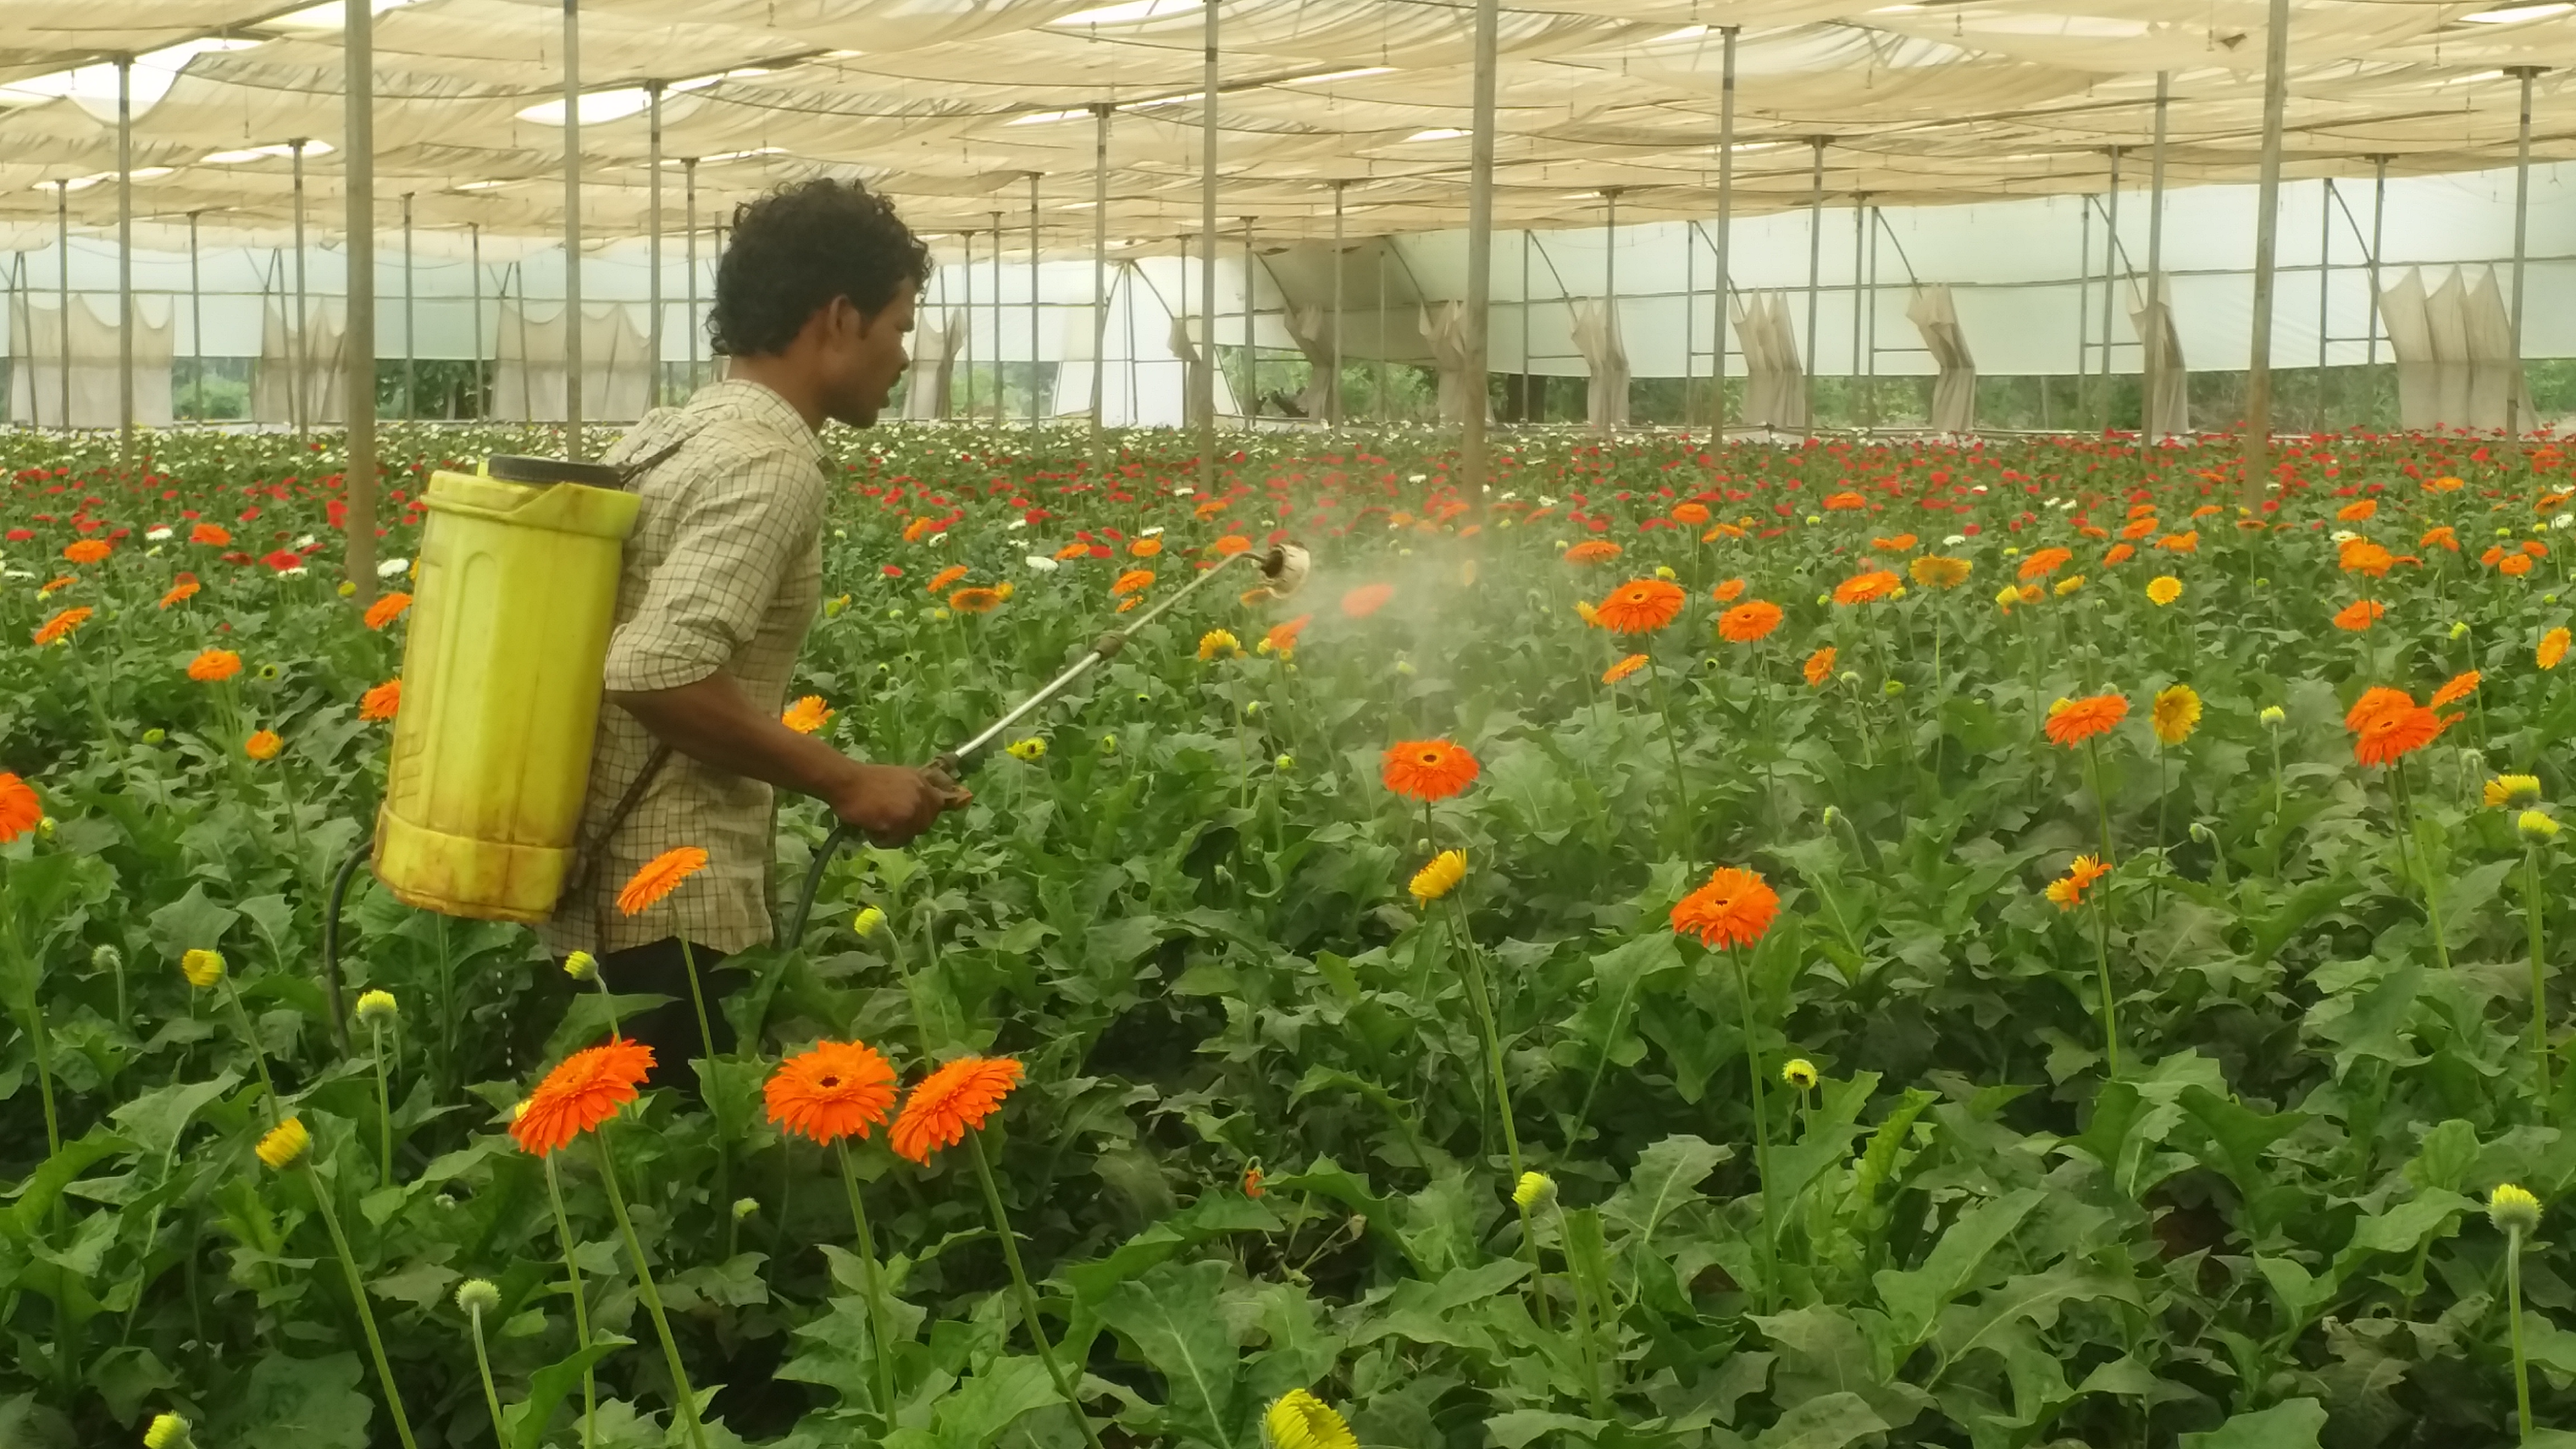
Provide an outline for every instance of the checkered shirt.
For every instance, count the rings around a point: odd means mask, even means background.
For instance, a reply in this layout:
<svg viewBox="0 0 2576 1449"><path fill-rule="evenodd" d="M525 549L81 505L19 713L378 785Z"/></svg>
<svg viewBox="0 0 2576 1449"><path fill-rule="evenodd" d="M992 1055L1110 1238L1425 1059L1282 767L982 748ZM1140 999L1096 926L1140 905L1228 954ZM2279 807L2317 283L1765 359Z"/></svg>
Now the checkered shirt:
<svg viewBox="0 0 2576 1449"><path fill-rule="evenodd" d="M719 672L730 675L754 709L782 711L795 661L820 608L820 530L828 496L824 454L814 433L783 397L753 381L727 380L702 388L682 408L654 410L608 453L611 464L644 458L684 438L681 448L638 481L641 514L626 547L604 685L611 692L648 692L686 686ZM678 935L719 952L737 952L770 940L776 804L770 785L709 767L674 751L612 837L598 842L618 804L645 768L658 743L633 716L611 702L602 706L580 838L597 856L539 933L554 952L622 950ZM629 918L617 911L615 895L636 870L668 849L705 848L710 862L661 903Z"/></svg>

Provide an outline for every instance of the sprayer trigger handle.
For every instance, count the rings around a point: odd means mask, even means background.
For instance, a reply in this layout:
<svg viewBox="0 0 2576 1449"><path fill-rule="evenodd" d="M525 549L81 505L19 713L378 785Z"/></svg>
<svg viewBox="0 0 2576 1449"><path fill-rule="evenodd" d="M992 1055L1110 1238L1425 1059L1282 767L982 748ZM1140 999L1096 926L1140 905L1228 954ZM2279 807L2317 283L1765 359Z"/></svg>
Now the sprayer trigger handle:
<svg viewBox="0 0 2576 1449"><path fill-rule="evenodd" d="M1092 652L1098 655L1104 660L1114 659L1120 652L1128 640L1123 633L1110 632L1102 635L1092 646Z"/></svg>

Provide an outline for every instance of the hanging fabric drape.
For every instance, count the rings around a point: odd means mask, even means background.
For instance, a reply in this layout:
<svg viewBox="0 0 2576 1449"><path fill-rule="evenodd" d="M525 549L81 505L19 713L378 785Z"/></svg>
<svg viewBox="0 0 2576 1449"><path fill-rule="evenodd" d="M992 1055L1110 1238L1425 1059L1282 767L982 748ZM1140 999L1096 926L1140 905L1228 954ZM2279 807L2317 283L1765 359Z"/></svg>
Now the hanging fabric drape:
<svg viewBox="0 0 2576 1449"><path fill-rule="evenodd" d="M1176 313L1170 316L1167 344L1172 357L1180 363L1186 384L1184 399L1187 412L1184 425L1195 426L1200 422L1200 399L1211 395L1206 389L1212 389L1216 414L1234 412L1235 402L1229 381L1220 370L1211 369L1200 349L1192 340L1186 318Z"/></svg>
<svg viewBox="0 0 2576 1449"><path fill-rule="evenodd" d="M307 298L304 305L305 336L300 347L293 336L294 303L271 300L263 309L262 345L251 388L251 416L255 422L291 425L300 420L306 425L343 422L343 367L346 343L344 306L336 299Z"/></svg>
<svg viewBox="0 0 2576 1449"><path fill-rule="evenodd" d="M2509 401L2519 419L2533 417L2523 369L2512 356L2511 325L2492 266L2475 271L2455 267L2428 291L2422 270L2410 268L2382 287L2378 307L2396 360L2401 425L2411 430L2451 427L2490 430L2507 426Z"/></svg>
<svg viewBox="0 0 2576 1449"><path fill-rule="evenodd" d="M1741 420L1744 425L1803 433L1809 424L1805 379L1796 335L1785 295L1773 291L1738 299L1731 307L1737 339L1746 367L1745 403Z"/></svg>
<svg viewBox="0 0 2576 1449"><path fill-rule="evenodd" d="M2181 352L2169 295L2160 294L2153 302L2143 302L2130 309L2131 321L2146 353L2142 382L2151 381L2152 395L2143 399L2142 431L2151 440L2189 432L2188 374Z"/></svg>
<svg viewBox="0 0 2576 1449"><path fill-rule="evenodd" d="M902 418L912 421L937 421L949 417L956 356L964 325L954 308L921 315L911 338L911 361Z"/></svg>
<svg viewBox="0 0 2576 1449"><path fill-rule="evenodd" d="M1096 384L1103 428L1176 427L1186 423L1192 390L1188 340L1153 283L1133 262L1121 262L1110 272L1102 321L1096 324L1088 309L1066 312L1064 333L1065 361L1056 374L1053 407L1058 416L1088 416ZM1215 385L1230 407L1232 393L1222 375ZM1164 348L1155 350L1151 338L1166 338Z"/></svg>
<svg viewBox="0 0 2576 1449"><path fill-rule="evenodd" d="M17 364L11 369L8 418L24 425L63 426L62 310L22 290L8 312L9 354ZM118 328L113 313L101 318L89 296L74 296L70 304L69 426L112 429L121 422ZM174 309L167 298L136 297L132 373L136 423L164 427L172 421L172 369L175 340Z"/></svg>
<svg viewBox="0 0 2576 1449"><path fill-rule="evenodd" d="M492 417L499 420L557 422L564 419L566 347L563 307L558 306L543 318L513 301L502 306ZM597 308L583 307L579 351L582 387L580 412L585 422L625 422L641 417L650 393L651 370L644 333L625 304Z"/></svg>
<svg viewBox="0 0 2576 1449"><path fill-rule="evenodd" d="M1334 317L1326 308L1314 305L1288 307L1283 313L1286 328L1311 367L1309 381L1294 401L1300 416L1307 419L1325 419L1330 409L1335 374L1334 359L1337 348Z"/></svg>
<svg viewBox="0 0 2576 1449"><path fill-rule="evenodd" d="M1471 357L1465 303L1452 301L1420 313L1419 330L1429 344L1438 377L1438 420L1445 425L1462 425L1471 406L1482 406L1486 400L1477 396L1482 386L1471 388L1467 369Z"/></svg>
<svg viewBox="0 0 2576 1449"><path fill-rule="evenodd" d="M1938 368L1928 422L1935 431L1957 434L1971 433L1975 428L1976 369L1948 286L1938 285L1916 290L1905 313L1916 328Z"/></svg>
<svg viewBox="0 0 2576 1449"><path fill-rule="evenodd" d="M1597 428L1624 426L1628 422L1630 367L1619 328L1616 303L1591 299L1574 299L1570 304L1574 344L1588 366L1587 421Z"/></svg>

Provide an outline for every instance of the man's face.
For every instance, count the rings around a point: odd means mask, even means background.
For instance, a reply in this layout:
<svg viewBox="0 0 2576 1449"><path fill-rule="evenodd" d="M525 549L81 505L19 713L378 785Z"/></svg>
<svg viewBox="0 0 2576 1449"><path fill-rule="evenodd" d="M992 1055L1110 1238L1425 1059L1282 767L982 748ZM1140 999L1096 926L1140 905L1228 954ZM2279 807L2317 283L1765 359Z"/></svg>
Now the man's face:
<svg viewBox="0 0 2576 1449"><path fill-rule="evenodd" d="M890 391L909 365L907 338L914 326L915 290L908 284L899 289L891 301L873 316L863 314L845 298L834 301L831 321L830 384L827 396L828 416L855 427L871 426L884 406Z"/></svg>

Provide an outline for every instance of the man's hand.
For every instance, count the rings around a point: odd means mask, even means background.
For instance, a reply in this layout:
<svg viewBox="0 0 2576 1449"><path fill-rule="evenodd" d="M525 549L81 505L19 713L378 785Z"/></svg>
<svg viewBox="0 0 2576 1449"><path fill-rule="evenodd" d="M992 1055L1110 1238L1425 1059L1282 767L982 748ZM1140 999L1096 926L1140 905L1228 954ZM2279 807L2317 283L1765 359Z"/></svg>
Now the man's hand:
<svg viewBox="0 0 2576 1449"><path fill-rule="evenodd" d="M944 812L969 804L973 797L937 766L918 768L864 764L852 765L846 783L826 797L826 802L843 823L863 833L873 843L887 848L900 847L928 830Z"/></svg>

